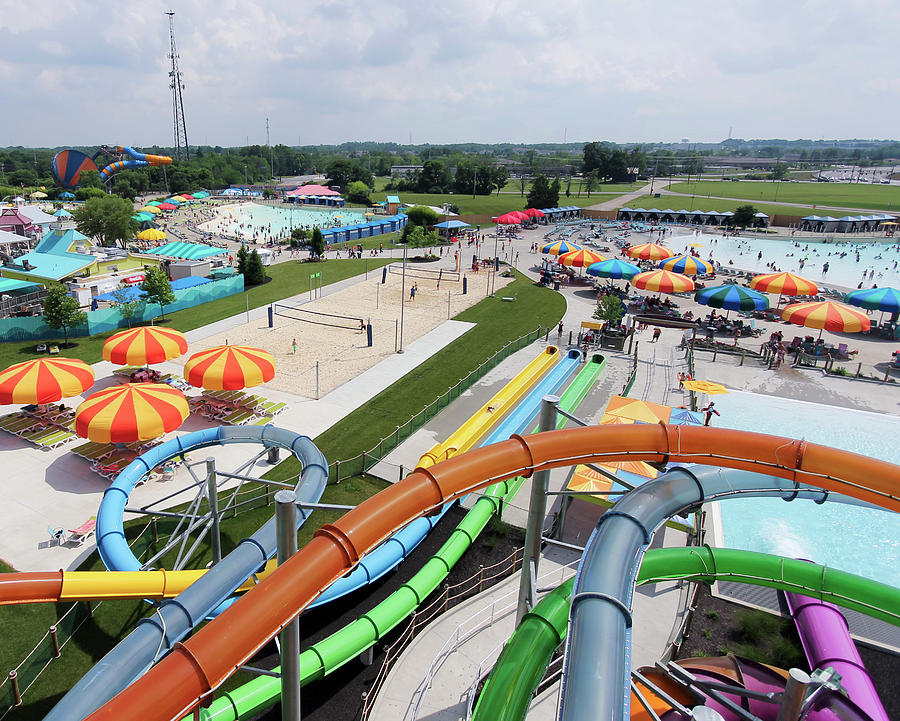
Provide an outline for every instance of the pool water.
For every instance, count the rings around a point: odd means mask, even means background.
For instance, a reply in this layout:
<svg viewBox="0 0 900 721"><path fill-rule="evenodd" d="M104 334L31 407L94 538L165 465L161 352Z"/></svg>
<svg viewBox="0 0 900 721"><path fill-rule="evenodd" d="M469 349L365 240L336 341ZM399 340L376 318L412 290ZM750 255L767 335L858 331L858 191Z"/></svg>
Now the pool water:
<svg viewBox="0 0 900 721"><path fill-rule="evenodd" d="M900 514L879 510L829 502L819 505L812 501L738 498L719 503L724 540L719 543L726 547L803 558L899 587L898 566L900 559ZM734 391L715 397L716 408L722 414L713 420L718 426L798 438L900 464L900 445L895 440L900 434L900 417L854 410L743 392Z"/></svg>
<svg viewBox="0 0 900 721"><path fill-rule="evenodd" d="M312 208L301 206L276 207L254 203L246 203L229 208L222 217L221 231L231 236L252 238L267 237L277 238L289 235L292 228L305 228L310 229L317 227L324 229L339 226L360 224L366 221L364 211L344 208Z"/></svg>
<svg viewBox="0 0 900 721"><path fill-rule="evenodd" d="M866 289L876 283L880 286L898 286L900 282L900 243L820 242L810 243L803 240L777 239L766 237L738 237L704 234L698 236L687 234L664 239L664 243L678 253L687 252L689 243L703 243L703 247L696 250L704 260L711 256L717 262L727 266L730 259L736 267L759 273L773 272L766 265L773 262L780 270L797 273L827 287L829 282L854 289L861 281ZM863 270L874 270L874 278L862 280ZM829 264L828 272L824 274L822 269L825 262ZM805 266L800 270L800 260L805 260Z"/></svg>

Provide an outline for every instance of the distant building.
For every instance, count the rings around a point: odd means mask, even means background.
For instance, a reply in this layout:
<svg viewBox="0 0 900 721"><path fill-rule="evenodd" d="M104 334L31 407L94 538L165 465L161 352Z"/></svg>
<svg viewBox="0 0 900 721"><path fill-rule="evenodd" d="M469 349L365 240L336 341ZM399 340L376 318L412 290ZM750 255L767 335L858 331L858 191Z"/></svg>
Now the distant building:
<svg viewBox="0 0 900 721"><path fill-rule="evenodd" d="M388 215L395 215L399 213L400 201L399 196L393 195L386 196L385 211Z"/></svg>
<svg viewBox="0 0 900 721"><path fill-rule="evenodd" d="M392 165L391 168L390 174L392 178L408 178L412 176L423 169L424 165Z"/></svg>

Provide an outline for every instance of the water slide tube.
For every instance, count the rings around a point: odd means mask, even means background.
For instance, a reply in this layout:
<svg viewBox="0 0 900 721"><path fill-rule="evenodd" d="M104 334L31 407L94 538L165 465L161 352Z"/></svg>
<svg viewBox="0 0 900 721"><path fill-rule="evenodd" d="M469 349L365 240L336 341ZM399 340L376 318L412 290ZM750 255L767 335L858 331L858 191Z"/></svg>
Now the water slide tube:
<svg viewBox="0 0 900 721"><path fill-rule="evenodd" d="M141 153L128 146L116 146L115 151L121 154L127 154L132 159L116 161L109 164L100 171L100 179L105 182L114 174L122 170L127 169L151 166L169 165L173 162L172 158L168 156L153 155Z"/></svg>
<svg viewBox="0 0 900 721"><path fill-rule="evenodd" d="M774 588L787 592L801 591L818 599L826 599L900 627L900 594L891 586L816 564L755 552L703 547L653 549L646 553L637 576L637 585L678 580L709 583L724 580ZM543 676L554 652L565 638L574 578L570 579L545 596L524 618L504 648L484 686L474 712L473 721L520 721L524 719L535 689ZM632 694L632 720L639 706ZM877 721L887 721L887 717L873 717ZM811 661L811 668L824 666Z"/></svg>
<svg viewBox="0 0 900 721"><path fill-rule="evenodd" d="M873 682L864 665L855 644L850 636L848 623L835 605L826 601L791 592L785 592L787 603L794 620L808 662L811 669L831 667L842 676L842 685L852 700L875 721L889 721L889 717L882 704ZM898 595L894 588L894 596Z"/></svg>
<svg viewBox="0 0 900 721"><path fill-rule="evenodd" d="M499 515L504 498L514 498L525 479L517 478L492 485L477 501L443 545L410 580L376 606L343 628L304 651L300 657L301 685L323 678L355 658L382 638L404 620L440 586L462 555L495 514ZM259 676L240 687L226 693L200 712L203 721L236 721L247 718L269 707L278 701L280 692L280 679L264 676ZM560 400L560 408L571 413L576 410L605 367L605 357L595 354L567 387ZM560 415L557 428L561 428L569 421Z"/></svg>
<svg viewBox="0 0 900 721"><path fill-rule="evenodd" d="M582 463L628 460L653 462L707 463L756 472L765 471L785 479L771 486L787 496L825 499L830 491L851 495L891 510L900 510L900 498L892 494L900 484L900 467L860 455L797 440L728 429L644 424L615 426L593 426L521 436L465 453L426 469L418 469L402 481L373 496L333 523L321 527L306 546L207 625L88 718L93 719L173 719L211 700L212 692L332 582L355 566L360 557L415 518L482 487L534 471ZM637 512L654 518L662 508L662 518L736 491L747 495L760 482L756 479L736 484L707 470L705 482L695 473L680 469L680 480L670 478L665 487L652 480L629 494L613 511ZM628 666L623 632L627 621L618 603L604 606L616 615L607 642L593 651L603 657L590 667ZM597 584L593 574L581 572L573 609L576 633L570 635L570 676L576 676L571 659L583 657L584 639L577 643L580 616L587 604L576 599L584 591L592 592ZM605 683L606 691L590 713L605 718L622 718L628 699L621 693L625 686ZM617 512L607 512L603 518L619 520L635 530L634 561L649 534L646 527ZM604 555L611 559L629 556L620 543L604 549ZM611 705L616 710L606 716L600 709ZM809 484L825 490L811 490L799 484ZM596 594L590 600L603 603Z"/></svg>
<svg viewBox="0 0 900 721"><path fill-rule="evenodd" d="M97 708L98 701L110 698L149 668L157 659L207 617L274 554L276 547L276 523L273 517L176 598L158 605L155 615L140 620L135 629L74 685L45 718L50 719L81 719ZM303 467L296 488L298 504L297 523L299 528L312 512L298 503L316 503L320 498L327 482L328 462L309 438L287 430L268 425L262 427L244 426L212 428L185 434L157 446L135 460L122 471L104 494L97 517L98 549L105 564L109 569L139 570L139 563L127 545L124 532L123 514L130 492L141 477L162 463L191 451L218 444L251 443L283 448L293 453Z"/></svg>
<svg viewBox="0 0 900 721"><path fill-rule="evenodd" d="M141 566L127 547L115 552L115 561L122 561L121 568L111 568L119 572L114 574L92 571L63 571L32 573L13 573L0 575L0 605L46 602L68 602L84 600L145 598L156 601L176 596L205 573L207 569L196 569L177 571L158 570L128 571L122 569ZM444 442L435 446L420 459L420 465L426 467L457 452L465 452L507 411L514 406L522 396L558 359L558 348L549 346L530 363ZM248 590L270 571L266 570L255 574L237 589L242 592ZM381 549L377 549L360 563L351 576L361 570L369 574L367 560ZM416 523L432 519L417 519Z"/></svg>

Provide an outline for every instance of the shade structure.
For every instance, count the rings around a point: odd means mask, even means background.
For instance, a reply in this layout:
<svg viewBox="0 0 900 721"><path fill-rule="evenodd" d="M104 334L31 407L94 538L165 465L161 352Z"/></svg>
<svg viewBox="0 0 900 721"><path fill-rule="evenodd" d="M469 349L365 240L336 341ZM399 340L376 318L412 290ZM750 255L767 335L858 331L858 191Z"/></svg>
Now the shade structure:
<svg viewBox="0 0 900 721"><path fill-rule="evenodd" d="M153 220L154 218L153 214L146 212L141 211L133 215L132 218L140 222L145 222Z"/></svg>
<svg viewBox="0 0 900 721"><path fill-rule="evenodd" d="M640 422L655 424L660 422L667 423L671 413L671 407L647 401L616 395L610 399L604 412L605 415L614 415Z"/></svg>
<svg viewBox="0 0 900 721"><path fill-rule="evenodd" d="M590 265L587 269L587 273L594 276L613 279L627 279L629 280L641 272L639 267L618 259L611 259Z"/></svg>
<svg viewBox="0 0 900 721"><path fill-rule="evenodd" d="M150 201L146 204L149 206L159 206L163 203L160 201L153 200L155 201Z"/></svg>
<svg viewBox="0 0 900 721"><path fill-rule="evenodd" d="M145 326L119 332L111 336L104 344L102 351L103 359L119 365L143 365L163 362L184 354L187 350L187 341L183 333L177 330L154 326Z"/></svg>
<svg viewBox="0 0 900 721"><path fill-rule="evenodd" d="M164 240L167 236L166 233L154 228L149 228L138 233L136 237L141 240L156 241Z"/></svg>
<svg viewBox="0 0 900 721"><path fill-rule="evenodd" d="M583 248L559 255L556 259L560 264L573 267L585 268L592 265L607 260L604 256L598 253Z"/></svg>
<svg viewBox="0 0 900 721"><path fill-rule="evenodd" d="M876 288L856 290L847 294L843 299L849 304L871 310L876 310L885 312L896 313L900 312L900 290L888 287Z"/></svg>
<svg viewBox="0 0 900 721"><path fill-rule="evenodd" d="M694 290L694 281L687 276L664 270L656 270L638 274L631 279L631 284L640 289L664 293L680 293Z"/></svg>
<svg viewBox="0 0 900 721"><path fill-rule="evenodd" d="M870 321L866 314L852 307L831 301L793 303L782 310L782 318L786 321L802 326L835 332L845 332L849 333L866 331L870 330Z"/></svg>
<svg viewBox="0 0 900 721"><path fill-rule="evenodd" d="M756 276L750 281L750 288L762 292L783 295L815 295L819 292L816 283L790 272L777 272L779 273L764 274Z"/></svg>
<svg viewBox="0 0 900 721"><path fill-rule="evenodd" d="M196 353L190 357L185 366L184 375L191 385L212 390L237 390L262 384L272 379L275 373L275 358L269 353L261 349L247 346L218 346L213 348Z"/></svg>
<svg viewBox="0 0 900 721"><path fill-rule="evenodd" d="M522 211L532 218L545 217L545 213L539 209L533 208L529 208L524 211Z"/></svg>
<svg viewBox="0 0 900 721"><path fill-rule="evenodd" d="M511 212L499 216L495 219L497 224L509 224L507 225L516 224L521 224L522 218L515 212Z"/></svg>
<svg viewBox="0 0 900 721"><path fill-rule="evenodd" d="M583 246L564 240L558 240L546 244L541 247L541 254L561 255L573 251L581 250Z"/></svg>
<svg viewBox="0 0 900 721"><path fill-rule="evenodd" d="M169 202L160 203L157 207L163 210L168 211L175 210L177 206Z"/></svg>
<svg viewBox="0 0 900 721"><path fill-rule="evenodd" d="M65 192L60 193L58 197L60 198L67 199L74 199L75 195L72 193L68 191L63 191Z"/></svg>
<svg viewBox="0 0 900 721"><path fill-rule="evenodd" d="M532 216L528 213L524 211L511 211L508 215L514 215L519 217L523 222L530 220Z"/></svg>
<svg viewBox="0 0 900 721"><path fill-rule="evenodd" d="M199 191L193 194L193 198L197 199L201 199L208 198L210 194L204 191Z"/></svg>
<svg viewBox="0 0 900 721"><path fill-rule="evenodd" d="M642 245L632 246L626 250L626 254L630 257L644 260L657 261L672 257L675 253L667 247L654 243L647 243Z"/></svg>
<svg viewBox="0 0 900 721"><path fill-rule="evenodd" d="M695 301L701 304L720 309L749 311L754 310L766 310L770 305L767 297L761 293L738 285L728 284L727 285L710 287L698 290L695 295Z"/></svg>
<svg viewBox="0 0 900 721"><path fill-rule="evenodd" d="M681 382L683 387L693 391L705 393L710 395L715 394L721 394L729 392L725 386L715 382L703 380L690 380Z"/></svg>
<svg viewBox="0 0 900 721"><path fill-rule="evenodd" d="M178 196L172 196L166 200L166 202L174 205L178 205L183 202L182 198Z"/></svg>
<svg viewBox="0 0 900 721"><path fill-rule="evenodd" d="M181 391L164 384L138 383L109 387L91 395L76 408L75 429L77 434L99 443L131 442L153 439L180 427L189 414L188 403Z"/></svg>
<svg viewBox="0 0 900 721"><path fill-rule="evenodd" d="M5 404L19 403L26 404L39 404L52 403L67 397L76 396L89 389L94 383L94 373L91 367L82 360L59 357L35 359L12 365L0 374L0 403Z"/></svg>
<svg viewBox="0 0 900 721"><path fill-rule="evenodd" d="M662 269L687 275L700 275L713 273L714 269L712 264L699 258L686 254L684 255L674 256L660 262L658 267Z"/></svg>
<svg viewBox="0 0 900 721"><path fill-rule="evenodd" d="M162 212L157 206L147 205L139 209L139 212L148 213L154 215Z"/></svg>
<svg viewBox="0 0 900 721"><path fill-rule="evenodd" d="M192 194L184 193L177 195L176 197L180 198L185 201L190 201L194 199Z"/></svg>

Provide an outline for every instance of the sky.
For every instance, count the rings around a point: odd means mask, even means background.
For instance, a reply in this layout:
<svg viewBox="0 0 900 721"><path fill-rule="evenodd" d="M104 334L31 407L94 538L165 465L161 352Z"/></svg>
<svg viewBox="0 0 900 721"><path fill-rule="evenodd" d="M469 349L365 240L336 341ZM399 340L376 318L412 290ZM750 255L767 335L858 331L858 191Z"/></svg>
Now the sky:
<svg viewBox="0 0 900 721"><path fill-rule="evenodd" d="M729 138L896 138L900 101L900 77L893 31L900 23L900 3L891 0L686 0L682 2L587 0L394 0L214 1L0 0L0 82L5 100L0 107L0 145L49 146L109 144L173 145L167 10L174 10L189 143L231 146L265 142L268 116L272 144L333 144L360 139L403 143L615 141L716 142Z"/></svg>

